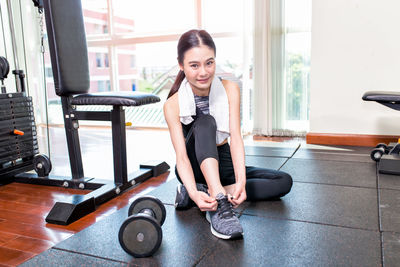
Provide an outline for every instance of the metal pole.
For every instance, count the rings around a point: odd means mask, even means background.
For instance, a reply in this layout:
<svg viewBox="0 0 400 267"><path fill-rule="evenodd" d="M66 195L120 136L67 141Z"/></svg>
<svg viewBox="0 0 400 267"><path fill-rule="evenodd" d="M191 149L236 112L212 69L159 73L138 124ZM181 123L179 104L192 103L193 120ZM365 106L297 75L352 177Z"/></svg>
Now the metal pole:
<svg viewBox="0 0 400 267"><path fill-rule="evenodd" d="M17 92L22 92L22 88L20 79L19 74L19 66L17 50L16 42L14 25L13 14L11 4L11 0L7 0L7 4L9 20L9 24L10 28L12 45L13 50L13 54L15 67L15 71L12 73L16 75L16 82Z"/></svg>

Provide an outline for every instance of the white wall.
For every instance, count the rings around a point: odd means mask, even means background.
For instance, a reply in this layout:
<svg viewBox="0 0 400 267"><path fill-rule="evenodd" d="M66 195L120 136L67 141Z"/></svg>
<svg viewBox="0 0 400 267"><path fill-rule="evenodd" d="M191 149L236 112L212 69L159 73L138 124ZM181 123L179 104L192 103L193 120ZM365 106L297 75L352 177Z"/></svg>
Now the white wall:
<svg viewBox="0 0 400 267"><path fill-rule="evenodd" d="M400 112L385 107L375 102L366 102L361 99L364 92L371 90L400 91L400 0L313 0L312 37L310 88L310 133L338 133L392 135L400 135Z"/></svg>

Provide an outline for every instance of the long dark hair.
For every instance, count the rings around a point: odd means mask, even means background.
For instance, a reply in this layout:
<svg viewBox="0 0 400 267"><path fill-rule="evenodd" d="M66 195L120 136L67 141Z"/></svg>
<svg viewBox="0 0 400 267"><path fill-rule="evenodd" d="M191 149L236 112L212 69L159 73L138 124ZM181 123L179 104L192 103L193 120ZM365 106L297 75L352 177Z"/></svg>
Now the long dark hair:
<svg viewBox="0 0 400 267"><path fill-rule="evenodd" d="M177 48L178 60L179 64L183 65L184 55L187 51L194 47L198 47L201 45L205 45L214 50L214 54L216 54L216 49L215 44L212 38L209 33L204 30L191 30L186 32L180 37ZM169 93L167 99L173 95L178 91L181 84L185 77L184 71L180 70L176 78L174 83L171 88Z"/></svg>

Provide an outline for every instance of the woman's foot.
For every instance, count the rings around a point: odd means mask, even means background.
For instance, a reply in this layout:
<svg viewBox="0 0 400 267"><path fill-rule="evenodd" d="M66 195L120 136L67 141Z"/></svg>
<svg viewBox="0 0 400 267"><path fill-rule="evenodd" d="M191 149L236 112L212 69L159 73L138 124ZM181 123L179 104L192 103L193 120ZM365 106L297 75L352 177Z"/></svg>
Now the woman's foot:
<svg viewBox="0 0 400 267"><path fill-rule="evenodd" d="M179 184L177 187L177 190L175 202L175 208L178 210L183 210L188 209L196 205L195 204L190 198L187 190L183 184ZM206 185L197 183L196 186L198 191L202 191L203 192L208 193L208 189Z"/></svg>
<svg viewBox="0 0 400 267"><path fill-rule="evenodd" d="M219 238L224 239L238 239L243 237L243 230L239 220L235 214L232 205L228 200L227 196L220 193L216 196L217 203L218 201L218 206L216 211L207 211L206 216L207 220L210 222L212 234Z"/></svg>

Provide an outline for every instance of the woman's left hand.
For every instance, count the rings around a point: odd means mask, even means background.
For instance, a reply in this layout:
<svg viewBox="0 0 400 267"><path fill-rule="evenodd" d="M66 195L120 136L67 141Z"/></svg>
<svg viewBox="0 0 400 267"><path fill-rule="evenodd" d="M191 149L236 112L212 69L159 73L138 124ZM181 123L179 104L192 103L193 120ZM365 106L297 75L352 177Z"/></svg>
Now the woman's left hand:
<svg viewBox="0 0 400 267"><path fill-rule="evenodd" d="M247 196L245 188L245 184L236 183L234 192L229 200L233 205L235 209L237 207L246 200Z"/></svg>

